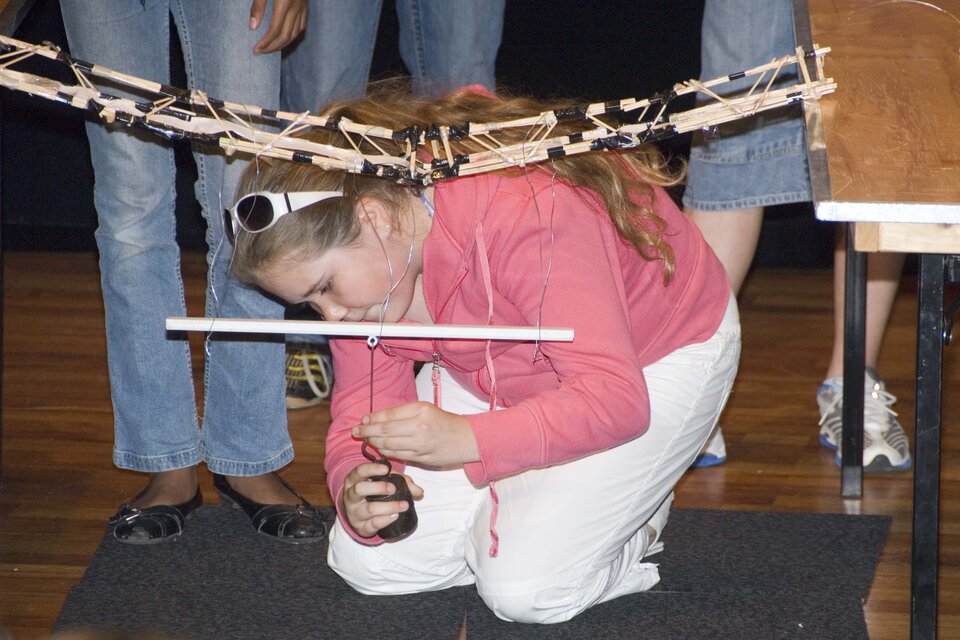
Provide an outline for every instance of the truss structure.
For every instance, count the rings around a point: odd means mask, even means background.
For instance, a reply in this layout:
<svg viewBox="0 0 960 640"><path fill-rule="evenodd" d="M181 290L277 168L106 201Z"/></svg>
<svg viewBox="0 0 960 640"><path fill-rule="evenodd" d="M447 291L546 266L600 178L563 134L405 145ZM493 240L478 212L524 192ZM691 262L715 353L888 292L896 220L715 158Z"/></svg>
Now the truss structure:
<svg viewBox="0 0 960 640"><path fill-rule="evenodd" d="M317 165L322 168L378 176L404 183L426 185L436 181L526 165L565 155L627 148L739 119L802 101L816 100L836 89L835 81L823 75L823 58L830 48L797 49L793 55L777 58L765 64L708 81L688 80L648 99L626 99L575 105L505 122L469 122L456 126L409 127L401 130L320 115L285 112L211 98L198 89L183 89L138 78L70 57L53 44L35 45L0 35L0 86L93 112L105 121L143 128L168 139L186 139L221 147L227 155L237 152ZM48 78L10 69L19 62L37 56L70 67L77 82L71 86ZM295 135L313 127L341 131L351 148L317 144ZM678 97L700 92L702 105L670 114L670 106ZM554 130L559 121L584 121L588 129L572 135L558 135ZM94 80L149 97L139 100L111 95L94 85ZM524 131L524 142L506 145L497 140L498 133L513 129ZM727 94L731 82L752 77L753 85L733 95ZM469 153L458 146L459 141L469 139L485 150ZM779 87L777 81L796 70L797 82ZM364 140L379 153L362 153L356 141Z"/></svg>
<svg viewBox="0 0 960 640"><path fill-rule="evenodd" d="M765 64L708 81L688 80L648 99L626 99L575 105L505 122L470 122L455 126L408 127L401 130L320 115L285 112L211 98L198 89L183 89L142 79L70 57L53 44L35 45L0 35L0 86L95 113L102 121L141 128L168 139L182 139L218 146L228 155L238 152L316 165L324 169L374 175L411 185L427 185L441 180L523 166L566 155L628 148L747 117L798 102L815 100L836 90L836 83L823 75L823 58L830 48L797 49L793 55L777 58ZM574 333L568 328L444 326L412 329L410 324L345 323L208 318L167 318L167 330L255 333L292 333L368 336L373 348L380 336L419 338L544 341L571 341ZM70 68L77 84L64 84L53 79L11 69L19 62L38 57ZM321 145L296 135L314 127L340 131L350 147ZM675 98L700 92L701 105L685 111L669 111ZM585 130L570 136L555 133L556 124L567 121L583 121ZM102 85L120 87L126 94L147 96L141 100L112 95L93 84L95 79ZM523 143L505 144L497 136L510 129L523 131ZM752 77L753 83L743 91L730 93L730 82ZM797 81L784 87L778 80L795 69ZM468 152L461 143L468 139L485 150ZM361 153L358 141L364 141L379 153Z"/></svg>

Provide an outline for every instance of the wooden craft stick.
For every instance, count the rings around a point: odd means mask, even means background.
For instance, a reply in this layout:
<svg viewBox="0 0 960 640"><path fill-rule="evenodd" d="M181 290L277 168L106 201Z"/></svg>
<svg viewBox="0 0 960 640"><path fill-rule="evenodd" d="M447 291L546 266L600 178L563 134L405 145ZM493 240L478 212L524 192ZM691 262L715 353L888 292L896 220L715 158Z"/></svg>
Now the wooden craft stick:
<svg viewBox="0 0 960 640"><path fill-rule="evenodd" d="M95 64L74 60L52 45L34 45L0 35L0 86L95 112L105 121L143 127L157 134L220 146L228 155L237 152L312 164L324 169L374 175L413 185L428 185L438 180L524 166L560 156L630 147L713 126L800 101L816 100L836 89L836 83L823 76L823 58L830 48L797 49L793 55L780 57L747 70L706 81L691 80L674 85L670 90L646 100L630 98L567 107L503 122L472 122L457 126L410 127L399 131L340 118L270 110L255 106L212 99L198 89L185 90L123 74ZM79 84L66 85L43 77L14 71L8 67L34 55L69 65ZM101 93L87 76L106 79L159 96L145 103ZM340 131L344 145L320 144L296 135L311 127ZM698 92L710 100L705 105L668 115L669 104L678 96ZM752 87L733 96L722 96L719 87L744 77L755 77ZM574 135L551 136L555 126L562 120L582 121L587 129ZM799 66L801 81L773 90L773 85L787 67ZM495 134L512 130L526 132L522 143L501 144ZM805 59L815 57L816 77L811 77ZM471 152L463 140L477 142L484 150ZM639 110L625 125L616 116ZM423 150L440 162L433 166Z"/></svg>

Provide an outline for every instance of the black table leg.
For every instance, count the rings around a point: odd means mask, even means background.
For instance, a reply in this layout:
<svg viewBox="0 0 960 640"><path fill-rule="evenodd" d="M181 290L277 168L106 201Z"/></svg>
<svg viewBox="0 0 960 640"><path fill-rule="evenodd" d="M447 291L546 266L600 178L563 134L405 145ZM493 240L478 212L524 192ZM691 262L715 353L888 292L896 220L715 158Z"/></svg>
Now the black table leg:
<svg viewBox="0 0 960 640"><path fill-rule="evenodd" d="M853 225L849 224L846 235L844 321L843 404L841 450L841 496L851 498L862 497L864 390L865 368L866 254L854 250Z"/></svg>
<svg viewBox="0 0 960 640"><path fill-rule="evenodd" d="M911 590L911 636L913 640L936 638L937 616L938 541L940 470L942 368L944 317L944 277L946 261L943 255L923 254L920 258L918 302L916 407L915 418L913 522Z"/></svg>
<svg viewBox="0 0 960 640"><path fill-rule="evenodd" d="M3 347L2 343L3 329L3 256L2 233L0 233L0 489L3 485L2 462L3 461L2 436L2 382L3 360ZM0 214L0 229L2 229L2 214ZM2 193L0 193L0 201L2 201ZM1 212L3 207L0 207Z"/></svg>

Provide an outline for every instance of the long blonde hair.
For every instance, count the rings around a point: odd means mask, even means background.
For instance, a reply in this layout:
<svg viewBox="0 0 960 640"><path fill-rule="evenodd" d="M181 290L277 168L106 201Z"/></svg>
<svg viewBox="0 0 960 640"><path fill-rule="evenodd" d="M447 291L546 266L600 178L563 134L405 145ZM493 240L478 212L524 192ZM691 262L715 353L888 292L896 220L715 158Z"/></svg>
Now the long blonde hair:
<svg viewBox="0 0 960 640"><path fill-rule="evenodd" d="M255 191L281 192L342 190L344 196L323 201L292 215L285 216L266 232L256 234L240 232L235 240L233 270L241 280L255 283L278 257L301 260L318 256L332 248L349 245L358 239L361 229L355 213L360 198L375 197L399 212L418 187L399 184L381 177L325 170L311 164L260 158L250 164L239 184L237 198ZM632 244L644 259L663 261L665 282L673 276L674 253L664 237L666 223L653 211L653 186L673 186L682 180L681 170L671 169L656 147L646 145L624 152L593 152L556 158L548 166L530 165L525 170L544 168L568 184L594 191L602 200L619 235ZM413 97L402 82L394 81L373 84L367 97L350 103L333 103L320 112L327 117L345 117L355 122L373 123L396 130L433 125L457 126L469 122L499 122L528 116L564 106L521 97L492 97L463 90L433 101ZM314 128L303 136L319 143L348 148L352 145L338 130ZM594 127L592 123L565 121L557 124L557 135L568 135ZM458 153L472 153L485 148L466 136L453 142ZM497 139L508 144L523 141L523 132L498 132ZM359 149L365 153L381 153L363 141ZM397 156L405 151L397 141Z"/></svg>

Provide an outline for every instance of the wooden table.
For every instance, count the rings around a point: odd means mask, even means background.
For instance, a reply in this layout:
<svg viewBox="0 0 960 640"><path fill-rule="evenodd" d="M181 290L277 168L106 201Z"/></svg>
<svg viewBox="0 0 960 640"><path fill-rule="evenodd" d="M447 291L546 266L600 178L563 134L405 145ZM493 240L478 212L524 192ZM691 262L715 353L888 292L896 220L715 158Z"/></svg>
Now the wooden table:
<svg viewBox="0 0 960 640"><path fill-rule="evenodd" d="M845 311L844 408L843 420L841 490L844 496L862 496L862 460L866 251L921 252L919 284L911 606L911 637L936 637L940 460L940 412L945 282L960 279L952 254L960 254L960 217L960 0L911 1L907 0L794 0L798 43L832 47L824 69L837 83L838 91L806 109L808 153L817 218L849 223Z"/></svg>

